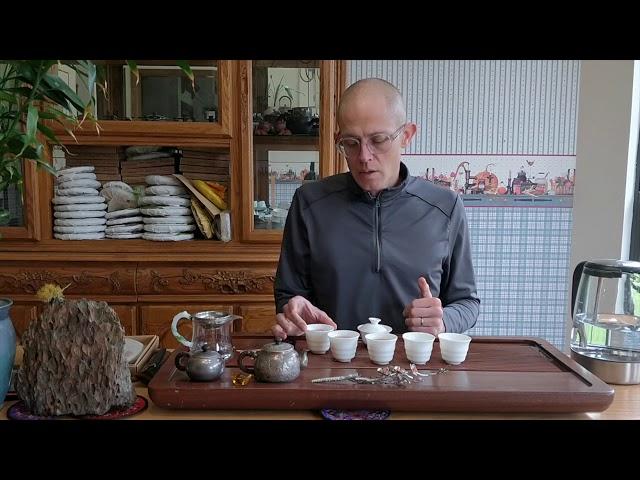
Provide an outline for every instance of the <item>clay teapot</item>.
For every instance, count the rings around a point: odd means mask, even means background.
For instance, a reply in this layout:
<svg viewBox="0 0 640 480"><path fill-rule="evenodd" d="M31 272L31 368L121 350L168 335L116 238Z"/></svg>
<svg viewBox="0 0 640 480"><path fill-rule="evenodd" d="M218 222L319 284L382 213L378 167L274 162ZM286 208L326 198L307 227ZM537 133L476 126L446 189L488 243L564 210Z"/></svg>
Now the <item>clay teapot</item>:
<svg viewBox="0 0 640 480"><path fill-rule="evenodd" d="M306 367L308 360L306 350L300 354L295 350L293 345L276 338L274 342L265 345L259 350L246 350L240 353L238 357L238 365L241 370L246 373L253 374L257 382L262 382L279 383L290 382L296 379L299 375L301 369ZM249 366L245 366L243 362L246 357L250 357L255 359L255 363L253 367Z"/></svg>

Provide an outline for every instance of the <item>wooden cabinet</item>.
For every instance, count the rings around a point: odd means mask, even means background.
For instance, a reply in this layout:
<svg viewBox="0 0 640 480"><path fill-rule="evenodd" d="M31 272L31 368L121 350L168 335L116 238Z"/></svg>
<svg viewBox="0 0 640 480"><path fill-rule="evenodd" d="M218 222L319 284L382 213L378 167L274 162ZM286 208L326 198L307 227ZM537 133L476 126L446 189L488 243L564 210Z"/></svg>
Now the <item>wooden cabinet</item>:
<svg viewBox="0 0 640 480"><path fill-rule="evenodd" d="M125 331L125 335L129 336L134 335L138 335L137 316L137 309L136 305L118 304L113 303L109 302L110 307L116 312Z"/></svg>
<svg viewBox="0 0 640 480"><path fill-rule="evenodd" d="M238 309L242 317L240 331L248 333L267 333L271 331L271 327L275 324L275 304L259 304L261 305L242 306Z"/></svg>
<svg viewBox="0 0 640 480"><path fill-rule="evenodd" d="M14 321L19 332L34 318L38 304L34 293L47 281L69 286L65 292L68 298L89 298L107 301L118 313L127 334L158 334L164 346L175 347L177 343L170 332L171 319L180 311L222 310L242 315L243 319L234 325L235 329L247 332L267 332L275 321L273 287L282 236L282 223L275 228L256 228L254 202L261 200L271 208L286 207L286 200L279 199L273 188L274 155L284 158L288 152L314 153L317 163L313 167L317 179L342 171L341 159L336 155L333 139L336 128L335 112L346 73L344 61L294 61L260 62L217 60L216 64L217 108L214 121L153 121L100 119L100 135L91 129L76 131L78 145L116 147L156 145L216 149L228 152L229 164L228 202L231 208L231 242L198 239L179 242L154 242L141 239L66 241L53 238L53 215L51 199L54 195L54 178L27 163L25 177L24 226L0 228L0 290L15 301ZM260 122L269 118L275 100L279 116L285 113L280 107L292 107L288 113L289 127L298 133L291 135L255 135ZM294 68L296 73L319 81L315 90L302 80L294 85L282 76L283 69ZM313 132L302 133L294 123L308 113L318 116ZM100 108L117 116L121 100L115 95ZM64 143L74 146L76 140L58 128L56 132ZM114 82L122 66L116 65L111 69ZM164 61L145 61L150 66ZM311 162L303 168L311 171Z"/></svg>
<svg viewBox="0 0 640 480"><path fill-rule="evenodd" d="M22 303L14 303L9 311L9 315L12 321L18 339L22 336L28 326L29 322L36 319L38 314L38 305L31 303L24 304Z"/></svg>

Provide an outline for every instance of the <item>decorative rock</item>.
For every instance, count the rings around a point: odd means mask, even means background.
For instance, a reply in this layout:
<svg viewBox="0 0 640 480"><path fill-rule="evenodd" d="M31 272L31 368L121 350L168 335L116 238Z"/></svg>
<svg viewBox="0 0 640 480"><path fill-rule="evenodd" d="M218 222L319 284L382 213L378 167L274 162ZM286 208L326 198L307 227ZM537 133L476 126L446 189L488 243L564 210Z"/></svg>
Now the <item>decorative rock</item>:
<svg viewBox="0 0 640 480"><path fill-rule="evenodd" d="M31 321L22 338L24 349L23 362L17 377L17 391L29 410L35 415L102 415L115 407L126 407L132 405L136 397L127 363L124 357L124 332L117 315L106 303L80 299L82 300L50 301L38 319Z"/></svg>

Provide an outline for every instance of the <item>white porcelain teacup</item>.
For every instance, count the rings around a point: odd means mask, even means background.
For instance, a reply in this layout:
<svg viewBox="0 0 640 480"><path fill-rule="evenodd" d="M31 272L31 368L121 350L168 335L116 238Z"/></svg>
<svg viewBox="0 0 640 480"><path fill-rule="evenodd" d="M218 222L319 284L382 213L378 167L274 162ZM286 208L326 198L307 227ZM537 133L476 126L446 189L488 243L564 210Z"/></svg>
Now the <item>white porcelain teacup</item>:
<svg viewBox="0 0 640 480"><path fill-rule="evenodd" d="M457 365L463 362L466 358L471 340L473 339L467 335L455 333L440 333L438 336L442 359L446 362L453 365Z"/></svg>
<svg viewBox="0 0 640 480"><path fill-rule="evenodd" d="M326 324L318 323L313 324L308 324L305 334L307 345L311 352L317 354L324 354L330 349L330 340L327 334L335 329L335 327Z"/></svg>
<svg viewBox="0 0 640 480"><path fill-rule="evenodd" d="M380 365L387 365L393 358L395 350L395 346L397 341L397 335L386 333L371 333L366 335L367 344L367 348L370 360L374 363Z"/></svg>
<svg viewBox="0 0 640 480"><path fill-rule="evenodd" d="M355 357L356 353L359 334L355 331L347 330L336 330L328 332L327 336L330 338L330 348L334 359L340 362L350 362Z"/></svg>
<svg viewBox="0 0 640 480"><path fill-rule="evenodd" d="M426 332L407 332L403 334L404 347L406 355L409 362L422 365L426 364L430 359L435 338L435 336Z"/></svg>

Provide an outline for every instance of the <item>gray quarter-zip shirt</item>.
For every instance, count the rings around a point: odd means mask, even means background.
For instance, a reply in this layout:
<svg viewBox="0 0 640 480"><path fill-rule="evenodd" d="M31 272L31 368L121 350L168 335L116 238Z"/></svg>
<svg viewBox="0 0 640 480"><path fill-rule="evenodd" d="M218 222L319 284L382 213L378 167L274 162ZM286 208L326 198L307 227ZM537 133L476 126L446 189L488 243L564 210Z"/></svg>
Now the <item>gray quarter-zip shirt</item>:
<svg viewBox="0 0 640 480"><path fill-rule="evenodd" d="M420 296L418 277L425 276L434 297L439 297L443 306L443 320L447 332L463 332L474 326L478 317L480 300L477 295L466 216L461 198L454 192L417 177L410 176L405 165L401 163L399 185L382 191L375 197L362 190L349 173L338 174L319 181L302 185L295 193L287 218L275 284L276 311L280 314L290 298L301 295L326 312L341 329L355 330L357 325L368 322L368 317L379 317L397 333L407 332L402 309Z"/></svg>

